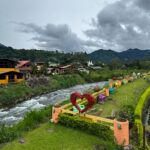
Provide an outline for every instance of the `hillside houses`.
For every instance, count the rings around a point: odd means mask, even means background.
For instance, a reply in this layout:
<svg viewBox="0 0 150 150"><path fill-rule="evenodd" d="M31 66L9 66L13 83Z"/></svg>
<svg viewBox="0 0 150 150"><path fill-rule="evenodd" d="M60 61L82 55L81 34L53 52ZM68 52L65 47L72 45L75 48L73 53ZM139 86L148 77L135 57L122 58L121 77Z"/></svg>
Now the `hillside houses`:
<svg viewBox="0 0 150 150"><path fill-rule="evenodd" d="M48 76L49 74L56 75L56 74L59 75L66 73L72 72L73 73L75 69L72 65L68 65L62 66L60 64L50 63L47 64L43 62L38 62L34 63L28 60L17 61L8 59L0 59L0 84L16 83L19 82L32 78L33 65L34 67L35 65L37 69L36 73L40 73L40 75L44 73L40 70L44 68L45 69L44 74L45 75L47 74ZM36 75L35 73L34 75ZM45 72L46 70L46 73Z"/></svg>

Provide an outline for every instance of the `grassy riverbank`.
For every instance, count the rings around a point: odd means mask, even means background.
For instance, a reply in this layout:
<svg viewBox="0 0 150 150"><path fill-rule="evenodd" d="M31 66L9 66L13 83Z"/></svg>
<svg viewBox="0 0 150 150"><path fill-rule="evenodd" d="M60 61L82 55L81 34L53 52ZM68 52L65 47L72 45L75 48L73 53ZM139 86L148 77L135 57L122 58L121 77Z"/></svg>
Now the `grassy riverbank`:
<svg viewBox="0 0 150 150"><path fill-rule="evenodd" d="M64 88L66 88L77 85L78 84L83 84L88 83L101 81L105 81L115 76L117 77L123 75L128 75L132 73L134 71L132 70L125 70L111 71L107 69L104 69L96 71L91 70L90 73L91 74L82 73L78 73L65 75L61 75L49 76L50 80L50 85L48 86L43 85L39 85L33 88L28 85L27 82L23 82L18 84L9 84L5 87L1 87L0 90L0 107L9 106L25 100L35 96L50 92L56 90ZM136 70L136 72L142 72L145 70Z"/></svg>
<svg viewBox="0 0 150 150"><path fill-rule="evenodd" d="M150 86L150 85L147 81L142 78L136 80L131 83L129 83L126 85L122 85L121 87L115 88L115 90L114 94L110 94L110 96L108 96L112 98L112 100L108 100L103 103L105 104L101 104L93 106L94 107L96 108L96 111L100 111L98 110L102 109L102 113L101 115L102 117L111 116L113 111L118 111L126 106L132 107L134 110L136 106L140 97L147 87Z"/></svg>
<svg viewBox="0 0 150 150"><path fill-rule="evenodd" d="M26 142L24 144L20 144L18 139L12 142L5 145L1 145L0 148L2 150L37 150L35 149L42 150L80 150L90 150L96 146L97 145L99 145L100 148L105 148L108 150L116 150L118 149L116 145L115 145L113 141L107 141L95 136L91 135L88 134L82 131L73 129L59 125L60 124L52 124L48 122L48 123L43 124L38 128L32 131L25 134L24 134L23 138L24 138Z"/></svg>

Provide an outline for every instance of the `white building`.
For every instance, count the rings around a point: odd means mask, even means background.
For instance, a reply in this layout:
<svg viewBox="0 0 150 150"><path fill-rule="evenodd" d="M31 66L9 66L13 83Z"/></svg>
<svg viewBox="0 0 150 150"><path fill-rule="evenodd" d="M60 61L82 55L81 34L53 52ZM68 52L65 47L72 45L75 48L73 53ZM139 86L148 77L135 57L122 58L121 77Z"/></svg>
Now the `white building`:
<svg viewBox="0 0 150 150"><path fill-rule="evenodd" d="M94 66L93 65L92 61L88 61L87 63L89 68L89 66L90 66Z"/></svg>

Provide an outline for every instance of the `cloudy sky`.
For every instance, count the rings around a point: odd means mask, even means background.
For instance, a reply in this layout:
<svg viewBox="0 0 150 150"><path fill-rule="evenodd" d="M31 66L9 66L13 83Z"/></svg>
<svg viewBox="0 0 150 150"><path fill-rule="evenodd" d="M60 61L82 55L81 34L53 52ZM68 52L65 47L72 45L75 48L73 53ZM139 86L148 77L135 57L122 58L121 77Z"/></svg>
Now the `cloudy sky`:
<svg viewBox="0 0 150 150"><path fill-rule="evenodd" d="M0 43L17 48L23 48L30 49L32 48L48 50L62 50L66 52L84 51L91 52L98 49L112 49L116 51L122 51L131 48L150 49L150 0L0 0Z"/></svg>

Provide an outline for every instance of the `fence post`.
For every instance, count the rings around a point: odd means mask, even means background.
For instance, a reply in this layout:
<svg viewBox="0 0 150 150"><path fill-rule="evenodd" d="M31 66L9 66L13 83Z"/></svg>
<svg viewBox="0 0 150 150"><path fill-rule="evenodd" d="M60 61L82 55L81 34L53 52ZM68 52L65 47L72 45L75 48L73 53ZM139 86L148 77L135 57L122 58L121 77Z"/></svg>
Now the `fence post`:
<svg viewBox="0 0 150 150"><path fill-rule="evenodd" d="M129 144L129 122L128 121L124 122L121 122L114 120L114 133L115 141L117 145L121 145L128 146Z"/></svg>
<svg viewBox="0 0 150 150"><path fill-rule="evenodd" d="M52 107L52 119L54 123L57 123L58 121L58 117L62 110L62 107L57 107L59 108L55 107Z"/></svg>

